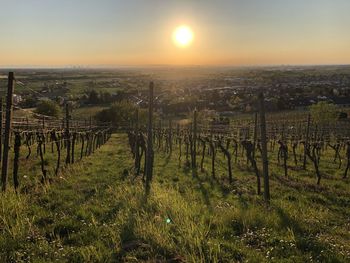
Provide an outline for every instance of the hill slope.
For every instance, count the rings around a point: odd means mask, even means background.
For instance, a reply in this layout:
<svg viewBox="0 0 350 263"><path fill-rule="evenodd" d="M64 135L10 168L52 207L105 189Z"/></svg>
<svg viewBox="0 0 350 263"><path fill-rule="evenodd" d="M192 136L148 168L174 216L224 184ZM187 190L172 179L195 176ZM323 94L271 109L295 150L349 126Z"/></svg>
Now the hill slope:
<svg viewBox="0 0 350 263"><path fill-rule="evenodd" d="M147 261L156 262L304 262L345 262L350 259L350 216L349 205L350 201L349 182L325 177L323 186L317 187L308 181L308 175L292 176L284 179L280 170L272 172L271 184L272 203L270 208L264 207L261 198L255 195L255 179L253 174L239 165L234 168L235 183L231 186L220 176L226 176L224 169L218 171L219 179L213 180L206 171L199 173L199 177L192 177L190 170L178 163L177 155L170 157L162 153L156 155L154 181L152 187L152 192L147 204L145 203L141 178L134 179L131 170L133 163L125 135L114 135L111 140L93 155L69 168L49 186L26 195L19 195L9 192L1 195L0 228L0 262L142 262Z"/></svg>

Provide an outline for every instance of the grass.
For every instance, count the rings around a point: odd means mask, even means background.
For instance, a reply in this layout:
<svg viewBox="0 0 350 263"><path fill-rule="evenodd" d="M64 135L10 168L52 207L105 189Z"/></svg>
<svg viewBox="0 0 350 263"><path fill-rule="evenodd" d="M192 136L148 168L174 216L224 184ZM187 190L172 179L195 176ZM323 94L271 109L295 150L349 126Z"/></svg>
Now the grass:
<svg viewBox="0 0 350 263"><path fill-rule="evenodd" d="M287 178L283 176L283 168L271 162L271 206L266 208L261 197L255 195L255 177L242 160L234 166L234 183L230 186L227 181L227 172L224 165L218 165L217 179L211 178L209 158L206 158L204 171L193 177L190 169L183 165L184 159L179 166L176 149L171 156L157 150L151 194L146 204L141 177L135 178L132 171L132 160L125 135L114 135L109 142L89 157L66 169L49 185L32 187L28 194L16 194L12 191L1 194L0 221L0 262L7 262L349 262L350 258L350 201L349 180L341 180L335 166L325 161L321 169L325 175L320 186L316 186L313 170L303 171L291 171ZM26 172L34 176L40 174L40 169ZM218 153L218 162L224 164L222 154Z"/></svg>
<svg viewBox="0 0 350 263"><path fill-rule="evenodd" d="M87 117L86 116L92 117L93 118L96 114L104 109L109 108L106 106L88 106L86 107L81 107L74 110L73 115L74 118L78 118L82 119Z"/></svg>

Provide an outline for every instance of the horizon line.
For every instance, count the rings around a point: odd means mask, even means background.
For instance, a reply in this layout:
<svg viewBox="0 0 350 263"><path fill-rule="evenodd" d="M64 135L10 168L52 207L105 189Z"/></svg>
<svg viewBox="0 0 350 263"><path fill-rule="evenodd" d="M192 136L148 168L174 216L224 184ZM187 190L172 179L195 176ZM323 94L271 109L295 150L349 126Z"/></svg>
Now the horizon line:
<svg viewBox="0 0 350 263"><path fill-rule="evenodd" d="M230 64L177 64L159 64L121 65L101 65L97 64L91 65L0 65L0 70L13 69L105 69L136 68L159 68L163 67L182 68L186 67L189 68L197 67L208 68L250 68L273 67L306 67L329 66L350 66L350 64L345 63L325 63L315 64L311 63L297 64L292 63L290 64L244 64L240 65Z"/></svg>

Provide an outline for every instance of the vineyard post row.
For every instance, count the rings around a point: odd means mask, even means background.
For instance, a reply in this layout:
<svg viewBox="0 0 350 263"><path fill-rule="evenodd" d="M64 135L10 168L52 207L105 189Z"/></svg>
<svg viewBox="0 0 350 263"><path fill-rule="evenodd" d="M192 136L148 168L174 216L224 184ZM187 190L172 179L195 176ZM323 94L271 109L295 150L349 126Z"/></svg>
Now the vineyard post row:
<svg viewBox="0 0 350 263"><path fill-rule="evenodd" d="M6 191L7 183L8 166L8 162L10 142L10 133L11 129L12 113L13 96L14 86L14 73L10 72L8 76L8 87L7 91L6 110L5 132L5 134L3 147L2 166L1 174L2 182L2 191Z"/></svg>
<svg viewBox="0 0 350 263"><path fill-rule="evenodd" d="M36 124L34 118L31 125L27 117L26 120L14 121L12 117L13 111L13 95L15 83L15 77L13 72L9 72L5 112L6 116L5 123L5 127L3 127L3 110L2 97L0 100L0 150L2 159L1 176L2 191L6 191L8 183L8 171L11 141L14 143L13 176L14 187L16 191L19 185L18 175L20 150L23 141L28 151L26 158L27 161L32 152L31 147L36 146L37 154L40 158L40 163L42 175L41 179L41 183L48 183L48 171L46 167L47 163L45 160L46 144L51 142L51 153L54 154L54 145L56 145L57 157L57 162L53 173L56 177L60 169L61 155L61 149L66 148L66 156L65 163L66 165L75 163L75 147L77 143L81 142L80 155L80 159L93 153L97 149L108 141L111 135L112 128L110 123L92 125L91 117L88 125L86 121L77 121L72 129L70 124L71 120L68 102L65 106L65 119L61 120L55 118L50 121L49 116L42 115Z"/></svg>
<svg viewBox="0 0 350 263"><path fill-rule="evenodd" d="M259 113L254 113L254 120L237 120L233 123L212 120L209 124L198 122L196 109L193 113L192 121L180 127L179 122L173 130L171 118L169 121L169 126L165 128L160 119L157 127L153 127L153 131L149 129L154 122L149 114L149 121L148 130L143 130L139 123L138 108L136 112L136 124L128 129L129 142L135 161L135 174L140 175L141 159L145 156L145 163L150 162L148 151L153 153L153 143L156 150L163 150L171 156L173 140L178 145L179 155L179 166L181 162L182 147L184 143L186 158L186 166L192 169L192 174L196 177L197 167L197 142L201 148L201 154L200 167L202 171L205 154L208 148L207 155L211 157L211 174L215 180L215 166L218 162L215 157L217 149L221 150L227 161L228 178L230 183L232 182L232 169L231 164L232 154L236 164L239 153L246 161L246 165L250 164L257 178L257 194L261 195L261 186L260 177L263 177L265 203L268 203L270 198L269 187L269 173L268 152L270 154L270 164L283 167L285 177L288 177L288 170L291 165L287 163L290 150L295 168L306 170L308 161L312 164L319 186L322 175L319 168L321 154L325 152L325 158L329 158L327 147L335 151L332 163L339 162L339 170L342 165L342 155L346 158L347 163L343 175L344 180L350 168L350 122L345 120L336 120L332 123L319 122L311 118L311 114L306 111L300 119L294 118L270 118L274 115L265 116L264 97L260 92L257 103ZM272 158L274 158L275 145L279 145L276 164ZM261 159L262 169L261 176L257 164L257 158ZM228 150L233 147L233 154ZM255 155L259 152L260 156ZM254 129L251 128L254 123Z"/></svg>
<svg viewBox="0 0 350 263"><path fill-rule="evenodd" d="M149 88L148 112L147 137L145 137L140 128L139 121L139 110L136 108L135 115L135 122L134 129L128 129L129 142L134 159L134 168L136 176L139 175L140 171L142 155L145 154L144 176L145 178L145 192L147 197L150 191L153 171L154 154L153 143L155 139L156 133L154 133L153 128L154 86L153 82L151 82ZM267 139L266 124L265 111L264 96L262 92L259 95L260 132L261 136L261 156L263 164L264 199L267 205L270 199L269 179L268 162ZM197 110L195 109L193 113L193 122L190 129L189 135L191 159L190 165L192 169L192 175L197 176L197 141L201 139L198 135ZM172 121L169 119L169 131L167 143L168 145L170 155L172 150ZM256 114L254 137L255 137L254 146L255 147L257 136L257 116ZM230 161L232 155L221 145L219 145L229 158ZM159 138L158 147L161 143L161 135L158 133ZM230 177L230 183L232 180L231 169L229 167ZM176 127L177 135L179 135L179 126ZM161 129L161 121L160 124L159 132ZM181 145L180 147L180 157L181 155ZM201 165L202 167L203 159L202 157ZM188 152L188 147L185 151ZM260 177L259 179L259 185L260 183Z"/></svg>

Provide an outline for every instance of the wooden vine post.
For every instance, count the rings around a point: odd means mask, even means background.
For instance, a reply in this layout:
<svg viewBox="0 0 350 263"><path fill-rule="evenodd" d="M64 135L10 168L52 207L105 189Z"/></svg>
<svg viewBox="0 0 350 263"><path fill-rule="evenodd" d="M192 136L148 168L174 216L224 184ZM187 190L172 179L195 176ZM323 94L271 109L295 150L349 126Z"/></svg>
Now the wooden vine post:
<svg viewBox="0 0 350 263"><path fill-rule="evenodd" d="M215 144L213 139L213 135L211 135L210 138L207 138L207 142L209 143L209 147L211 156L211 163L212 171L211 175L212 173L212 177L214 180L216 176L215 171L215 155L216 157Z"/></svg>
<svg viewBox="0 0 350 263"><path fill-rule="evenodd" d="M229 182L231 184L233 180L232 170L232 166L231 162L232 158L230 151L228 150L229 148L230 141L227 141L226 146L226 148L223 144L221 140L222 139L219 139L218 144L219 147L224 154L227 159L228 166Z"/></svg>
<svg viewBox="0 0 350 263"><path fill-rule="evenodd" d="M146 165L146 180L145 184L146 196L148 196L150 191L150 185L152 180L153 170L153 118L153 100L154 86L153 82L151 82L149 88L149 100L148 121L148 125L147 144Z"/></svg>
<svg viewBox="0 0 350 263"><path fill-rule="evenodd" d="M264 197L266 204L269 204L270 198L269 180L268 161L267 147L266 128L265 109L264 100L264 96L262 92L259 95L259 100L260 120L260 125L261 143L261 147L262 151L261 155L262 155L263 168L264 188Z"/></svg>
<svg viewBox="0 0 350 263"><path fill-rule="evenodd" d="M344 172L343 179L347 178L347 174L350 167L350 142L347 142L346 154L347 160L347 165Z"/></svg>
<svg viewBox="0 0 350 263"><path fill-rule="evenodd" d="M307 153L309 145L309 138L310 128L311 116L312 115L308 114L307 127L306 134L306 138L304 144L304 154L303 163L303 167L304 171L306 169L306 165Z"/></svg>
<svg viewBox="0 0 350 263"><path fill-rule="evenodd" d="M158 133L158 149L160 149L162 145L162 139L161 141L162 137L162 121L163 120L159 119L158 124L158 130L159 128Z"/></svg>
<svg viewBox="0 0 350 263"><path fill-rule="evenodd" d="M43 137L39 137L38 140L38 147L40 156L41 164L42 175L41 182L43 184L47 183L47 170L45 168L45 163L42 147L43 141Z"/></svg>
<svg viewBox="0 0 350 263"><path fill-rule="evenodd" d="M80 161L83 157L84 149L85 136L87 135L83 134L82 134L80 135L81 139L81 146Z"/></svg>
<svg viewBox="0 0 350 263"><path fill-rule="evenodd" d="M60 147L60 143L59 141L55 130L51 131L51 140L56 144L57 152L57 161L55 171L55 175L57 176L59 171L60 161L61 156Z"/></svg>
<svg viewBox="0 0 350 263"><path fill-rule="evenodd" d="M15 135L14 152L14 156L13 171L13 175L14 187L16 191L18 187L19 186L18 173L19 165L18 167L20 151L21 141L21 137L19 132L16 132Z"/></svg>
<svg viewBox="0 0 350 263"><path fill-rule="evenodd" d="M75 146L77 135L77 133L75 132L73 132L72 140L71 151L72 151L71 154L71 163L74 164L75 160Z"/></svg>
<svg viewBox="0 0 350 263"><path fill-rule="evenodd" d="M172 152L172 139L173 141L172 134L172 121L173 120L169 119L169 135L168 133L169 140L168 138L169 142L169 156L171 156Z"/></svg>
<svg viewBox="0 0 350 263"><path fill-rule="evenodd" d="M253 155L254 149L254 145L249 140L245 140L241 143L243 147L244 149L245 147L246 151L247 160L250 161L255 173L257 181L257 194L260 195L261 193L261 186L260 175L256 162L255 158Z"/></svg>
<svg viewBox="0 0 350 263"><path fill-rule="evenodd" d="M2 191L6 191L7 184L8 170L9 148L10 141L10 137L12 122L12 106L13 102L14 80L14 74L13 72L9 72L8 77L8 86L7 95L6 112L6 116L5 131L2 161L2 172L1 176L2 186Z"/></svg>
<svg viewBox="0 0 350 263"><path fill-rule="evenodd" d="M195 176L196 176L197 172L197 166L196 159L197 147L196 141L197 143L197 111L195 108L194 112L193 129L193 144L192 161L192 175Z"/></svg>
<svg viewBox="0 0 350 263"><path fill-rule="evenodd" d="M256 144L257 142L257 132L258 116L257 112L255 112L254 117L254 128L253 147L252 158L255 159Z"/></svg>
<svg viewBox="0 0 350 263"><path fill-rule="evenodd" d="M0 101L0 105L1 103L0 108L0 161L2 157L2 149L3 141L2 143L3 131L3 99L1 96Z"/></svg>
<svg viewBox="0 0 350 263"><path fill-rule="evenodd" d="M65 104L66 116L66 125L65 136L67 148L66 164L69 164L71 161L71 151L70 134L70 130L69 121L70 117L69 112L69 107L68 103Z"/></svg>
<svg viewBox="0 0 350 263"><path fill-rule="evenodd" d="M136 108L135 115L135 143L134 147L135 155L135 160L134 165L136 174L138 175L139 173L140 160L139 145L139 110L140 109Z"/></svg>

